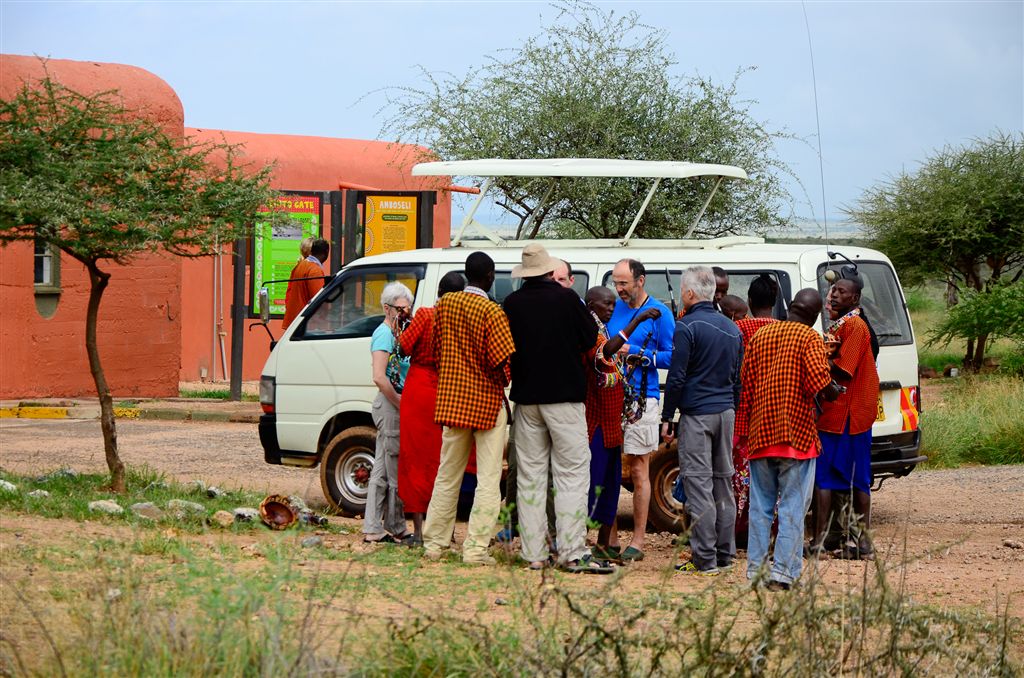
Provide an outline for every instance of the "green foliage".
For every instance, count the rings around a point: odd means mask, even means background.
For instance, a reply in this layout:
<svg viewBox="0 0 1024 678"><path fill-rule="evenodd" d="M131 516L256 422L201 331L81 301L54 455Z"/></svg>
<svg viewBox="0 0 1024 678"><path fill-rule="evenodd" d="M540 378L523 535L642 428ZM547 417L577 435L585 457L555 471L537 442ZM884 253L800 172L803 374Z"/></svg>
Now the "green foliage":
<svg viewBox="0 0 1024 678"><path fill-rule="evenodd" d="M229 389L206 389L200 388L198 389L180 389L179 396L183 398L193 398L223 400L231 400L231 393ZM242 401L253 402L258 402L259 398L258 394L242 394Z"/></svg>
<svg viewBox="0 0 1024 678"><path fill-rule="evenodd" d="M1005 337L1020 343L1024 343L1024 281L1007 284L998 284L983 292L967 290L958 304L949 309L944 320L931 331L928 345L932 346L956 339L965 340L986 335L991 338Z"/></svg>
<svg viewBox="0 0 1024 678"><path fill-rule="evenodd" d="M228 144L196 143L169 135L160 125L125 108L115 90L86 95L75 91L48 77L39 83L24 85L13 98L0 103L0 241L43 239L85 264L107 259L122 264L141 252L162 250L181 256L211 255L219 244L248 235L262 205L269 204L274 193L269 187L270 167L254 169L238 163L239 148Z"/></svg>
<svg viewBox="0 0 1024 678"><path fill-rule="evenodd" d="M864 192L856 206L846 209L847 214L865 226L875 245L892 259L906 284L931 279L958 281L960 286L979 290L1024 263L1024 134L996 132L965 147L947 147L926 160L916 173L902 173ZM988 280L984 279L983 265L988 269Z"/></svg>
<svg viewBox="0 0 1024 678"><path fill-rule="evenodd" d="M486 57L485 63L460 75L432 73L420 66L426 86L387 89L386 116L381 134L428 146L423 159L538 158L621 158L645 160L677 160L738 165L748 171L749 181L725 180L695 233L711 236L785 225L779 207L789 199L778 175L790 172L774 153L774 141L787 136L769 129L750 114L753 102L738 99L737 77L723 86L700 76L682 80L671 75L677 64L668 47L667 33L642 24L636 11L620 15L595 5L570 0L555 5L556 17L520 46ZM548 178L495 178L498 204L519 218L519 235L533 237L542 227L558 233L581 233L602 238L624 235L652 182L645 179L563 179L556 181L550 199L540 206L552 183ZM636 232L645 237L681 237L698 213L715 179L663 181ZM535 216L529 231L524 227L531 214Z"/></svg>
<svg viewBox="0 0 1024 678"><path fill-rule="evenodd" d="M1011 376L978 376L959 378L945 383L941 399L931 403L925 399L921 422L922 438L922 453L929 457L927 465L931 467L955 467L964 464L1024 464L1024 380Z"/></svg>

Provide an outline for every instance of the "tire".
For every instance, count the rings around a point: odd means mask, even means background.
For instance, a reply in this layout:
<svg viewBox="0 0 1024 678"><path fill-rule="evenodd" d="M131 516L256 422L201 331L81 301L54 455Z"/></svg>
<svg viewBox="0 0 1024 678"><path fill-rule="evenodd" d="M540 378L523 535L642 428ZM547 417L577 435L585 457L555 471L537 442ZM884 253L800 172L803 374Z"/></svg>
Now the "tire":
<svg viewBox="0 0 1024 678"><path fill-rule="evenodd" d="M376 429L368 426L357 426L345 430L335 436L328 444L323 454L320 465L320 476L322 489L331 507L346 517L355 517L364 513L366 505L367 489L369 479L373 466L375 453Z"/></svg>
<svg viewBox="0 0 1024 678"><path fill-rule="evenodd" d="M648 523L655 531L678 533L683 532L688 525L684 505L675 500L672 495L673 489L678 473L678 456L675 446L655 452L650 463L651 498L649 512Z"/></svg>

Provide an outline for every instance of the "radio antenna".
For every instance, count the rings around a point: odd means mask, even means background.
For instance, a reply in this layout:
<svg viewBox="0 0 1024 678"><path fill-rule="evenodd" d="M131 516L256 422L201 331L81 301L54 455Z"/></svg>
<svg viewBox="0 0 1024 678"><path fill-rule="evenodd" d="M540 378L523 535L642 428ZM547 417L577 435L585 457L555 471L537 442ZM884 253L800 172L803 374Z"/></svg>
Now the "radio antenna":
<svg viewBox="0 0 1024 678"><path fill-rule="evenodd" d="M830 250L830 244L827 220L827 209L826 204L821 137L820 118L812 40L806 8L806 3L802 1L801 5L803 12L808 43L812 76L812 83L814 98L817 139L819 166L823 212L822 216L823 222L826 250Z"/></svg>

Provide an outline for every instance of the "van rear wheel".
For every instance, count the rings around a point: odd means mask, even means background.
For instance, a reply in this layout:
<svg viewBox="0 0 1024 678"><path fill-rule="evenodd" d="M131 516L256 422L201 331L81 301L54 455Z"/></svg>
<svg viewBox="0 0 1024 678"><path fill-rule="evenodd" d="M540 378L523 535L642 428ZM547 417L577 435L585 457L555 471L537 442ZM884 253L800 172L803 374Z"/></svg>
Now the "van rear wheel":
<svg viewBox="0 0 1024 678"><path fill-rule="evenodd" d="M376 433L376 429L368 426L357 426L345 430L335 436L328 444L324 451L320 466L320 475L322 490L330 505L344 516L353 517L364 513L365 509L370 475L374 464Z"/></svg>
<svg viewBox="0 0 1024 678"><path fill-rule="evenodd" d="M651 458L649 475L651 486L651 497L648 522L656 531L679 533L687 528L687 520L684 505L673 499L673 490L678 474L678 456L676 448L673 446L668 449L659 449Z"/></svg>

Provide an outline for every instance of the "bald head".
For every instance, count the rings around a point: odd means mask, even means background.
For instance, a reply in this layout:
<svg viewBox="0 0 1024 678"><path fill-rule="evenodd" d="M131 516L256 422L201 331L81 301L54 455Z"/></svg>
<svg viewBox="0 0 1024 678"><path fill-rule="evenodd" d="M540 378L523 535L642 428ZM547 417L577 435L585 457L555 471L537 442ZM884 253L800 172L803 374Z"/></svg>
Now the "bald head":
<svg viewBox="0 0 1024 678"><path fill-rule="evenodd" d="M597 286L591 288L586 292L585 299L587 306L603 323L607 323L610 319L614 312L617 297L611 289L603 286Z"/></svg>
<svg viewBox="0 0 1024 678"><path fill-rule="evenodd" d="M797 292L790 306L788 320L802 323L809 326L813 326L817 321L822 309L822 299L818 291L811 288L806 288Z"/></svg>

